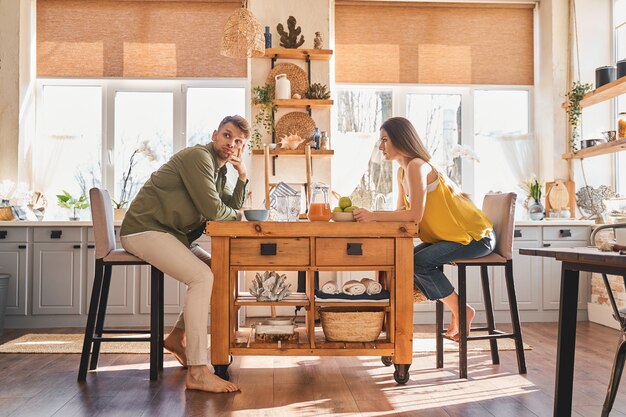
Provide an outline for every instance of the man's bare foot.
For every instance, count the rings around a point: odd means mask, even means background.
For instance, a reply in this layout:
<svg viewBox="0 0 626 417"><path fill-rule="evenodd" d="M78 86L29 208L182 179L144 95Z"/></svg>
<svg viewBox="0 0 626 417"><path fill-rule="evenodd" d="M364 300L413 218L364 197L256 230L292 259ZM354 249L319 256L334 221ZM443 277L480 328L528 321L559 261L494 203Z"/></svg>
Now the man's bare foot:
<svg viewBox="0 0 626 417"><path fill-rule="evenodd" d="M445 335L447 337L455 341L459 341L459 325L458 320L453 314L451 324L448 330ZM471 324L475 316L475 309L467 304L466 309L466 335L469 336L471 329Z"/></svg>
<svg viewBox="0 0 626 417"><path fill-rule="evenodd" d="M240 391L240 387L238 385L228 381L223 380L209 370L207 366L202 365L200 366L191 366L189 367L186 379L186 388L190 390L198 390L217 393L222 392L231 392Z"/></svg>
<svg viewBox="0 0 626 417"><path fill-rule="evenodd" d="M187 364L186 351L184 344L184 338L185 334L183 330L178 328L174 328L164 341L164 346L181 364L185 368L187 368Z"/></svg>

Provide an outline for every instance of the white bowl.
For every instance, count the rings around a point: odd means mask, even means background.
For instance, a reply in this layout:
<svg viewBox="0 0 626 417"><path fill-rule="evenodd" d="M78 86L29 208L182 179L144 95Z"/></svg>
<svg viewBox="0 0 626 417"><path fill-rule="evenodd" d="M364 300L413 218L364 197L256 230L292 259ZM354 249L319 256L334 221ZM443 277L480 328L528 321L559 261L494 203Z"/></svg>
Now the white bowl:
<svg viewBox="0 0 626 417"><path fill-rule="evenodd" d="M244 214L245 218L249 221L263 221L267 220L269 214L269 210L265 209L247 209L249 210L244 210Z"/></svg>
<svg viewBox="0 0 626 417"><path fill-rule="evenodd" d="M352 212L332 212L332 220L336 222L354 222L355 220Z"/></svg>

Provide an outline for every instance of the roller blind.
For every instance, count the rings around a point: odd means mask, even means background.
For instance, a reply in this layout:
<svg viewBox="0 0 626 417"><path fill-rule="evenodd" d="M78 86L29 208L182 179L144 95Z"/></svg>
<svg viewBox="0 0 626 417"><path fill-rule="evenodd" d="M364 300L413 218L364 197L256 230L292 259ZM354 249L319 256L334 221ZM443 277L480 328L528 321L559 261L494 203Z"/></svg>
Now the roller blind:
<svg viewBox="0 0 626 417"><path fill-rule="evenodd" d="M336 7L336 82L365 83L458 84L486 84L533 85L533 5L464 4L450 3L415 3L337 2Z"/></svg>
<svg viewBox="0 0 626 417"><path fill-rule="evenodd" d="M72 77L182 78L247 77L247 61L224 57L219 54L222 33L226 20L234 10L240 6L240 2L192 1L167 1L37 0L37 76Z"/></svg>

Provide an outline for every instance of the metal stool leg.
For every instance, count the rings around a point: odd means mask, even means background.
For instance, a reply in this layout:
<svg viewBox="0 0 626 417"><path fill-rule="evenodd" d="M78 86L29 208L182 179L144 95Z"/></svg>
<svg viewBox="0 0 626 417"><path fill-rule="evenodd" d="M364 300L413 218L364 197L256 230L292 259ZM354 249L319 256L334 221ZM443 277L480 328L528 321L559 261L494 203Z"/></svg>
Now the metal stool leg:
<svg viewBox="0 0 626 417"><path fill-rule="evenodd" d="M608 388L607 389L607 393L603 407L601 417L608 417L613 405L617 393L626 359L626 335L623 334L621 340L619 341L612 370Z"/></svg>
<svg viewBox="0 0 626 417"><path fill-rule="evenodd" d="M158 353L159 351L158 366L159 370L163 370L164 354L163 348L164 340L164 272L159 271L159 309L159 344Z"/></svg>
<svg viewBox="0 0 626 417"><path fill-rule="evenodd" d="M104 265L104 276L96 321L95 332L95 337L102 337L107 307L109 293L112 273L112 265ZM100 340L94 340L89 370L95 370L97 367L101 344Z"/></svg>
<svg viewBox="0 0 626 417"><path fill-rule="evenodd" d="M495 327L495 323L493 311L493 307L491 299L489 278L487 265L480 265L481 274L481 278L485 308L488 332L490 334L494 334ZM492 361L493 364L499 364L499 356L497 343L497 339L493 338L489 339Z"/></svg>
<svg viewBox="0 0 626 417"><path fill-rule="evenodd" d="M466 318L467 313L466 308L466 265L459 265L458 272L458 293L459 327L459 370L460 378L467 379L467 331L468 333Z"/></svg>
<svg viewBox="0 0 626 417"><path fill-rule="evenodd" d="M526 366L520 321L514 282L512 261L508 260L505 266L505 274L510 313L516 349L519 374L527 374Z"/></svg>
<svg viewBox="0 0 626 417"><path fill-rule="evenodd" d="M95 325L99 302L104 276L104 265L102 260L96 260L94 280L85 331L84 341L79 368L78 381L85 381L86 379L87 371L92 344Z"/></svg>
<svg viewBox="0 0 626 417"><path fill-rule="evenodd" d="M443 303L439 300L436 301L436 368L443 368L444 361L443 348Z"/></svg>
<svg viewBox="0 0 626 417"><path fill-rule="evenodd" d="M150 287L151 295L150 334L150 380L157 380L158 376L158 362L159 334L160 322L159 318L160 310L159 303L160 305L159 284L159 275L158 270L154 267L150 268L151 283Z"/></svg>

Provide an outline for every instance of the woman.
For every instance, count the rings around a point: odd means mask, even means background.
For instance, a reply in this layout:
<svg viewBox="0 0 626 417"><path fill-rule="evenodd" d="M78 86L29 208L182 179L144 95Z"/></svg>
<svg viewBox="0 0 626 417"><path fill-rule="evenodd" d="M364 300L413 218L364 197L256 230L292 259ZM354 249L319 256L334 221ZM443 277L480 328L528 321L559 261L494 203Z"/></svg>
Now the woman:
<svg viewBox="0 0 626 417"><path fill-rule="evenodd" d="M419 223L419 236L423 243L414 248L414 286L425 294L428 299L441 301L452 311L452 318L446 333L447 337L457 340L459 331L458 295L442 270L441 266L459 259L477 258L487 255L492 252L495 246L495 238L491 221L442 173L431 164L431 157L410 121L401 117L393 117L384 122L380 130L380 150L387 160L394 160L399 163L398 178L398 198L396 211L374 212L364 209L357 209L353 211L356 221L402 221ZM466 311L468 333L476 311L467 304Z"/></svg>

